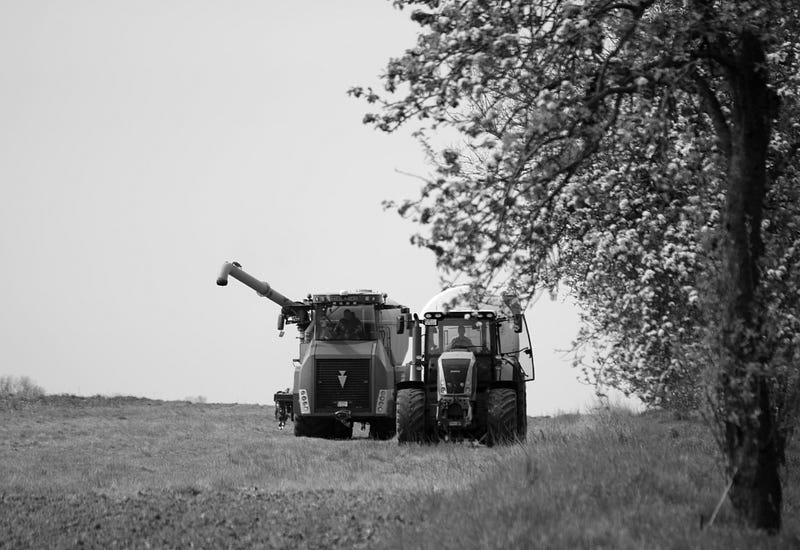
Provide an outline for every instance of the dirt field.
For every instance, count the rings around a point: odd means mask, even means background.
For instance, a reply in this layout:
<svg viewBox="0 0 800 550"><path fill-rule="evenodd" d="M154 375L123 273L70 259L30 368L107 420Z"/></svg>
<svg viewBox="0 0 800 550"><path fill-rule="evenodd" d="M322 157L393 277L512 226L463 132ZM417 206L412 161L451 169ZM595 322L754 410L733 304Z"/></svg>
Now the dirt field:
<svg viewBox="0 0 800 550"><path fill-rule="evenodd" d="M361 486L342 473L347 469L319 467L316 472L297 472L291 460L258 474L258 459L247 454L275 454L275 445L307 446L303 451L313 453L316 445L360 442L326 442L293 438L288 431L279 432L271 420L271 408L254 406L196 405L125 398L98 398L50 397L35 403L17 403L0 410L0 548L371 548L388 525L404 521L405 493ZM361 444L379 444L362 439Z"/></svg>
<svg viewBox="0 0 800 550"><path fill-rule="evenodd" d="M5 494L0 501L0 530L4 535L0 548L336 548L370 548L378 545L377 536L391 523L404 521L399 501L376 493L334 491L286 491L274 492L255 490L251 491L216 491L205 493L162 491L143 492L133 496L117 497L95 494L60 495L34 494Z"/></svg>

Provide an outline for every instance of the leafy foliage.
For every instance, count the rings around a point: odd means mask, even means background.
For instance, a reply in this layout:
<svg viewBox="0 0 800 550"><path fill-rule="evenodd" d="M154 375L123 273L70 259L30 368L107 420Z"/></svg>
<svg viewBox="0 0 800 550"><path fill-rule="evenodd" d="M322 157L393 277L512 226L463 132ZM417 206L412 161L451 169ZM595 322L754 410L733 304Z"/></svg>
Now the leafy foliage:
<svg viewBox="0 0 800 550"><path fill-rule="evenodd" d="M589 374L657 402L680 384L694 384L693 368L704 325L702 304L715 299L707 277L720 268L714 254L724 194L720 182L725 177L731 146L732 91L725 85L725 62L720 53L744 31L755 32L766 47L771 87L780 98L779 122L772 141L770 164L783 172L796 170L798 77L798 9L794 2L747 3L655 2L473 1L459 2L397 1L398 7L417 7L411 17L425 28L416 46L387 65L385 90L401 98L391 101L370 89L355 88L350 92L382 107L364 120L388 132L407 122L420 122L419 134L436 165L436 173L422 189L421 197L393 206L425 227L413 241L434 251L442 269L464 273L482 287L509 278L531 293L539 286L567 283L586 310L583 342L601 342L599 368ZM796 277L795 263L779 261L797 239L797 228L775 221L771 226L776 233L769 249L788 277ZM445 126L456 129L464 139L461 147L436 152L429 144L429 132ZM773 197L785 195L792 178L773 178ZM772 201L790 220L790 203ZM778 298L776 308L791 305ZM791 334L789 324L779 330Z"/></svg>

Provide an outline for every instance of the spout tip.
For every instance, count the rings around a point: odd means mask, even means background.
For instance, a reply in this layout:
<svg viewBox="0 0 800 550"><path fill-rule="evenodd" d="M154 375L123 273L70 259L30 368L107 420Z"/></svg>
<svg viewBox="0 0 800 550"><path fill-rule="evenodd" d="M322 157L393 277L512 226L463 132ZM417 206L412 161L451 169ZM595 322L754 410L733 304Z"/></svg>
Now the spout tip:
<svg viewBox="0 0 800 550"><path fill-rule="evenodd" d="M226 286L228 283L227 279L222 277L220 277L216 280L216 284L219 286Z"/></svg>

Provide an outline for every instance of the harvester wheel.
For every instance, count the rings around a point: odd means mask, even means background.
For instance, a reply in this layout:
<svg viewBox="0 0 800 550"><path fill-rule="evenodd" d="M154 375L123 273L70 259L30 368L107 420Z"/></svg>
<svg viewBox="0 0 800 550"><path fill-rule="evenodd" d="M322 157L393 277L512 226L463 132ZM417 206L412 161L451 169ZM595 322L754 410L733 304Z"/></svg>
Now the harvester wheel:
<svg viewBox="0 0 800 550"><path fill-rule="evenodd" d="M294 435L298 437L305 437L328 438L332 437L334 428L332 424L334 420L327 418L310 418L302 416L295 416L294 425Z"/></svg>
<svg viewBox="0 0 800 550"><path fill-rule="evenodd" d="M517 395L515 390L508 388L499 388L490 390L488 394L487 413L487 445L492 446L498 444L507 444L513 442L517 436Z"/></svg>
<svg viewBox="0 0 800 550"><path fill-rule="evenodd" d="M353 426L351 423L349 426L344 424L338 420L334 419L332 423L332 428L330 433L330 437L340 440L343 439L351 439L353 432Z"/></svg>
<svg viewBox="0 0 800 550"><path fill-rule="evenodd" d="M406 388L398 390L397 395L397 404L396 429L399 443L418 442L423 442L425 439L425 393L424 389L416 388Z"/></svg>

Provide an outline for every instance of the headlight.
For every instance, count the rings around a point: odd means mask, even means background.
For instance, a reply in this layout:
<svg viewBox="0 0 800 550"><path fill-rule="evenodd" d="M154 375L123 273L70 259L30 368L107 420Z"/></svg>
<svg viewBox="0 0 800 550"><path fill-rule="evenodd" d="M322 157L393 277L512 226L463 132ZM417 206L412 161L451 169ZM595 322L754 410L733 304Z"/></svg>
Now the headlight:
<svg viewBox="0 0 800 550"><path fill-rule="evenodd" d="M308 396L307 390L303 389L299 389L299 399L300 403L301 413L307 414L310 413L310 402Z"/></svg>

